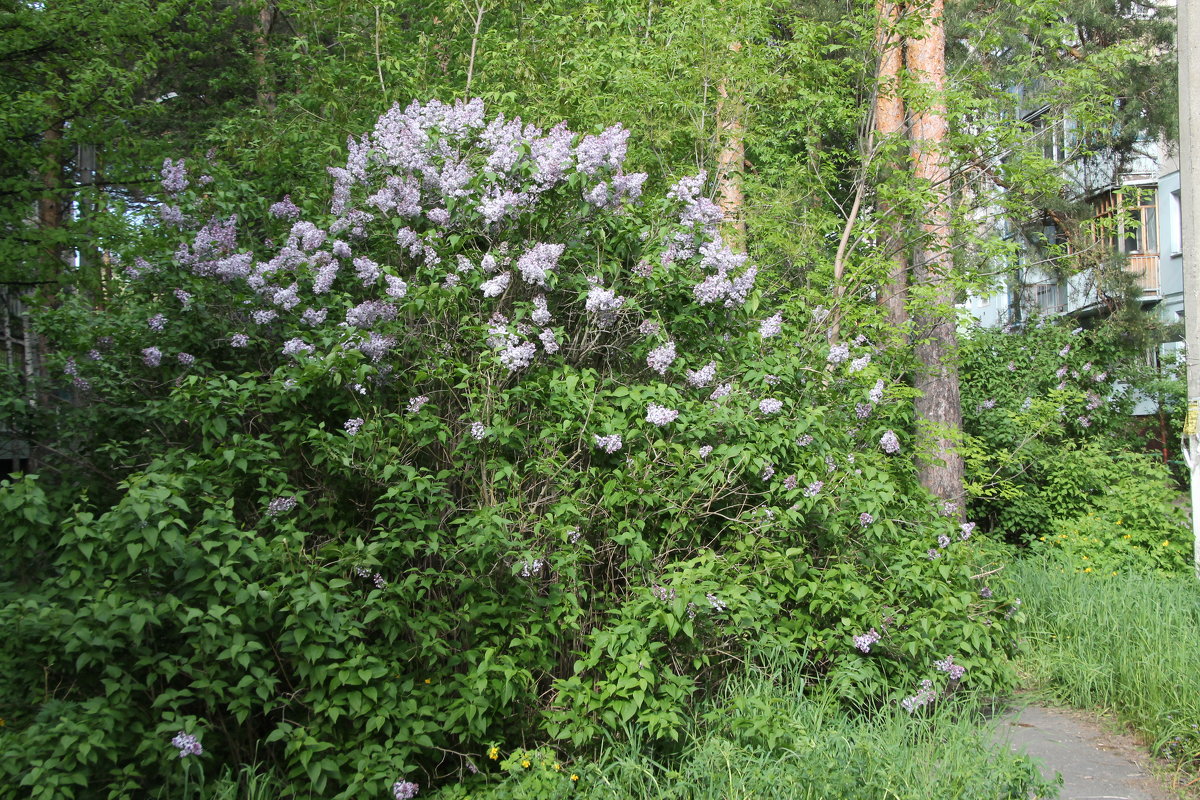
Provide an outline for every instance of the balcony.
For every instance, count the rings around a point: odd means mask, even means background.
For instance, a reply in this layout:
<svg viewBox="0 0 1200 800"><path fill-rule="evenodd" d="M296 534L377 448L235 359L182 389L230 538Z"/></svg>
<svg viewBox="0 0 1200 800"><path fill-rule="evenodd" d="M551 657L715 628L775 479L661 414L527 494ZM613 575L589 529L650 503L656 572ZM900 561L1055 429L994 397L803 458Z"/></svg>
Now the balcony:
<svg viewBox="0 0 1200 800"><path fill-rule="evenodd" d="M1160 296L1159 254L1155 253L1141 254L1129 254L1127 270L1135 279L1137 284L1142 290L1143 296L1151 296L1156 297Z"/></svg>

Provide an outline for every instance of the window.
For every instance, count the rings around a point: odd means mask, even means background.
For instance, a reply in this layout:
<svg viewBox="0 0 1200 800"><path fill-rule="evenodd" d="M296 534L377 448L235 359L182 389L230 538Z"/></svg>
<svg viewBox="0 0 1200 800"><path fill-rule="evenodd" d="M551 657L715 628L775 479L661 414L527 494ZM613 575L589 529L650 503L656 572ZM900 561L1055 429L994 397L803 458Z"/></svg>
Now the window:
<svg viewBox="0 0 1200 800"><path fill-rule="evenodd" d="M1120 191L1107 194L1097 203L1097 219L1103 221L1108 218L1107 236L1113 249L1121 253L1143 255L1158 254L1158 231L1157 205L1154 187L1126 187Z"/></svg>
<svg viewBox="0 0 1200 800"><path fill-rule="evenodd" d="M1181 190L1176 190L1170 193L1169 224L1171 240L1170 245L1170 251L1173 255L1182 253L1182 223Z"/></svg>

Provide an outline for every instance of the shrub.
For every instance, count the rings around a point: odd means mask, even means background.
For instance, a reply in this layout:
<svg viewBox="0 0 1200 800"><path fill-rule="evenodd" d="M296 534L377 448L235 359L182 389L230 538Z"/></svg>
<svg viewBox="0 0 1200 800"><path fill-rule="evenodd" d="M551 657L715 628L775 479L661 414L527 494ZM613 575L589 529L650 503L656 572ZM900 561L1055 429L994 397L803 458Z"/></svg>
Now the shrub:
<svg viewBox="0 0 1200 800"><path fill-rule="evenodd" d="M334 169L330 214L307 219L287 201L272 205L273 229L240 228L215 186L184 189L177 162L169 165L165 231L180 227L174 257L135 260L103 309L75 296L40 315L41 329L56 342L75 400L28 416L57 434L56 447L81 463L62 483L30 476L0 486L0 504L25 516L0 539L5 654L0 665L0 696L15 698L0 737L8 783L41 798L141 793L183 781L173 735L196 736L203 750L182 762L209 773L261 760L291 791L335 798L380 794L399 780L431 785L456 778L495 741L534 738L585 744L628 721L662 742L676 738L694 692L718 685L745 645L808 649L812 672L855 700L900 700L924 679L991 692L1007 686L1010 608L1000 586L979 595L992 556L920 492L904 449L907 389L892 381L885 358L866 337L830 348L821 332L824 310L767 303L755 287L756 268L719 238L719 209L703 195L703 176L682 178L664 198L640 198L641 176L622 173L626 133L617 127L588 136L485 117L477 102L391 109L368 136L350 140L347 166ZM968 672L948 680L932 663L950 655ZM873 630L879 639L864 650L853 639Z"/></svg>

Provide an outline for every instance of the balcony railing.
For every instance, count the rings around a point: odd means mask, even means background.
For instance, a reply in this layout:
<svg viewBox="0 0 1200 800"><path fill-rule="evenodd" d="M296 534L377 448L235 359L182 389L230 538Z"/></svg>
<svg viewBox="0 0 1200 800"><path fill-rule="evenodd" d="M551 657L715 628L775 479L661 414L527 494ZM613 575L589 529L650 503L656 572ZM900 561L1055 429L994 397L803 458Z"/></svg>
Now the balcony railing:
<svg viewBox="0 0 1200 800"><path fill-rule="evenodd" d="M1137 284L1142 290L1144 295L1156 295L1160 294L1159 269L1159 254L1129 254L1127 271L1135 277Z"/></svg>

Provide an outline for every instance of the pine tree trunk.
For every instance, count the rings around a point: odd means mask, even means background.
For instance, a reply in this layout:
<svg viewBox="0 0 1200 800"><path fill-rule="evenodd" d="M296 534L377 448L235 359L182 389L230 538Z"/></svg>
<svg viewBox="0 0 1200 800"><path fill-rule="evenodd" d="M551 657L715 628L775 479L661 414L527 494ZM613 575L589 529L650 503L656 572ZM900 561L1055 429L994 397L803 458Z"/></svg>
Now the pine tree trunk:
<svg viewBox="0 0 1200 800"><path fill-rule="evenodd" d="M43 163L40 174L42 190L37 202L37 215L39 231L45 242L43 249L42 280L56 280L64 265L62 248L58 234L64 222L63 169L64 162L62 150L63 144L64 121L58 120L51 123L42 133L42 157Z"/></svg>
<svg viewBox="0 0 1200 800"><path fill-rule="evenodd" d="M716 124L719 148L717 159L717 182L719 193L719 203L724 213L726 222L724 236L734 250L744 250L746 243L746 223L744 211L743 167L745 159L743 106L736 94L731 99L728 79L722 78L717 86L718 98L716 113ZM742 46L740 42L730 44L730 51L739 52Z"/></svg>
<svg viewBox="0 0 1200 800"><path fill-rule="evenodd" d="M913 113L910 134L915 177L919 186L928 188L929 198L921 228L922 236L913 254L913 281L931 288L929 302L915 314L916 355L920 364L915 386L921 393L915 401L919 452L929 455L918 464L920 481L929 491L962 509L964 463L956 442L963 427L957 366L957 348L954 287L950 279L952 260L949 244L949 213L946 191L949 179L948 159L945 148L948 129L944 105L945 66L943 16L943 0L934 0L919 9L926 22L924 38L907 40L905 55L909 72L924 90L920 109Z"/></svg>
<svg viewBox="0 0 1200 800"><path fill-rule="evenodd" d="M258 80L257 103L259 107L269 112L273 112L276 105L276 95L271 89L267 64L268 38L274 21L274 9L273 0L262 0L254 27L255 35L254 56L258 72Z"/></svg>
<svg viewBox="0 0 1200 800"><path fill-rule="evenodd" d="M890 0L878 0L879 32L876 39L881 53L878 71L878 87L875 100L874 123L879 145L886 147L887 140L903 133L905 118L904 104L899 92L899 77L903 62L904 48L895 29L900 9L899 4ZM885 199L877 204L879 218L886 221L886 227L880 239L880 246L892 261L887 280L880 288L878 299L885 309L888 322L897 329L908 320L906 305L909 266L907 250L902 232L902 221Z"/></svg>

